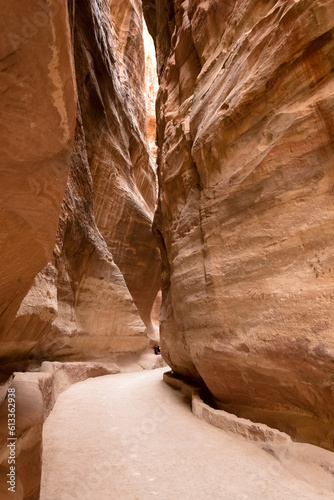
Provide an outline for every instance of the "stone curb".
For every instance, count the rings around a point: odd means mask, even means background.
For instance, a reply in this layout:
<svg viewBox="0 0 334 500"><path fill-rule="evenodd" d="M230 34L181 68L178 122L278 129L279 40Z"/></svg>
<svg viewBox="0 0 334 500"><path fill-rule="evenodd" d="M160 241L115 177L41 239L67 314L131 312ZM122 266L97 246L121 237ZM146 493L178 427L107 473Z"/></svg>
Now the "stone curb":
<svg viewBox="0 0 334 500"><path fill-rule="evenodd" d="M285 433L261 423L255 423L247 419L240 418L223 410L218 410L213 408L204 402L200 396L200 389L186 382L179 378L170 371L164 373L163 378L164 382L173 387L178 389L187 397L191 400L191 406L192 412L197 418L206 422L227 432L244 438L250 441L264 442L280 444L288 444L292 442L290 436Z"/></svg>

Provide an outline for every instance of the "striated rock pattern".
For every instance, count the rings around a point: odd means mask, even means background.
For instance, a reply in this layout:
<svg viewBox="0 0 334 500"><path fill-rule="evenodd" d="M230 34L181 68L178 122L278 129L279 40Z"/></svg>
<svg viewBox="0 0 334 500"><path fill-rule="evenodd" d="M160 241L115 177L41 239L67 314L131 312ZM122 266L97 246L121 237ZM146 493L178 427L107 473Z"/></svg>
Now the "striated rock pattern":
<svg viewBox="0 0 334 500"><path fill-rule="evenodd" d="M158 103L158 168L160 196L155 228L162 252L163 294L161 333L163 356L173 370L184 377L201 378L210 390L218 407L286 431L294 438L334 449L334 410L333 259L334 103L334 2L329 0L228 1L180 0L143 0L148 27L155 40L160 80Z"/></svg>
<svg viewBox="0 0 334 500"><path fill-rule="evenodd" d="M151 311L160 286L160 256L151 228L157 198L156 175L147 140L145 59L141 1L124 2L88 0L80 3L72 0L67 7L57 2L52 12L53 23L59 23L62 57L61 64L67 100L62 105L60 89L55 98L46 68L47 51L34 67L32 47L27 47L27 60L23 63L29 65L35 79L41 74L45 79L45 89L35 81L27 82L32 89L26 104L31 114L33 99L41 100L41 113L37 105L31 120L28 114L26 129L37 130L29 135L22 129L23 140L14 152L15 141L5 144L8 155L17 155L16 164L4 171L9 180L0 189L5 189L7 204L16 203L19 210L27 216L36 215L36 227L30 224L30 231L20 230L18 214L13 212L12 243L6 225L3 235L6 245L0 245L5 254L3 271L11 278L15 300L11 313L10 329L3 332L0 355L8 364L8 371L20 369L22 359L57 359L62 358L83 359L142 351L150 344L148 336L157 337L157 325L151 321ZM71 112L71 140L75 139L69 175L68 170L72 149L65 143L65 152L61 151L63 122L59 121L59 110L66 112ZM51 27L45 24L42 31L44 37L39 41L40 31L28 43L48 45ZM63 171L56 176L49 164L59 166L54 160L57 150L68 163L60 164ZM32 139L40 166L34 167L31 159L24 168ZM10 79L0 98L9 110L6 95L13 90ZM26 54L20 46L9 58L24 58ZM19 272L24 265L28 277L11 275L14 268ZM17 127L17 114L25 112L23 108L14 113L12 127ZM76 81L78 99L76 105L73 86L73 75ZM58 108L52 114L51 105L57 97ZM23 99L19 91L20 79L15 90L18 99ZM21 172L30 177L26 183L24 176L18 181ZM42 8L39 3L35 10L40 14ZM42 161L42 153L51 157ZM9 14L10 19L17 15L14 11ZM76 125L74 138L74 121L76 112ZM74 70L70 64L72 57L74 61ZM32 266L35 252L38 257Z"/></svg>
<svg viewBox="0 0 334 500"><path fill-rule="evenodd" d="M156 177L147 142L145 90L145 61L141 1L131 2L102 2L98 10L94 1L81 5L76 11L75 54L79 98L85 135L88 160L94 185L93 196L96 223L124 278L141 318L150 334L155 330L149 316L160 285L160 257L151 227L157 198ZM101 124L96 132L96 123Z"/></svg>
<svg viewBox="0 0 334 500"><path fill-rule="evenodd" d="M36 277L34 284L22 303L12 329L14 339L25 331L22 348L36 359L58 359L63 356L75 358L88 359L117 352L132 352L144 349L148 344L145 327L139 316L123 277L96 225L93 213L93 200L92 181L88 165L83 131L78 110L75 146L70 174L63 203L53 261Z"/></svg>

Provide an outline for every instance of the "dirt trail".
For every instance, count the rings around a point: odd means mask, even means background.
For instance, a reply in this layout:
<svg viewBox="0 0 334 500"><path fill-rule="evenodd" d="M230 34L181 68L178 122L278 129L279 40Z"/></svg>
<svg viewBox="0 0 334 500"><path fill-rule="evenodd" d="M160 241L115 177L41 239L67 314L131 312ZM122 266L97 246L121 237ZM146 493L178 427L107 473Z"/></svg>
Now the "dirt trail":
<svg viewBox="0 0 334 500"><path fill-rule="evenodd" d="M194 417L180 392L172 389L161 380L164 369L113 375L90 379L72 386L60 396L44 427L43 470L41 500L147 500L151 499L168 500L220 499L233 500L262 500L315 499L334 500L334 484L331 492L321 486L321 466L307 471L306 477L310 482L296 477L296 470L300 475L300 463L291 461L288 468L283 468L279 461L253 444L228 434Z"/></svg>

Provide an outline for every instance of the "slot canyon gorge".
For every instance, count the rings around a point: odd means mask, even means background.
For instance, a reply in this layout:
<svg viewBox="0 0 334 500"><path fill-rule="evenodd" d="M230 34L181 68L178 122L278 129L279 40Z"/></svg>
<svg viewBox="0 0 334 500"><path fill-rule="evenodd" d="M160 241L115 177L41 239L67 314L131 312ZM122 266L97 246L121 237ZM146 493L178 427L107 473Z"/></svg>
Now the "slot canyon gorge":
<svg viewBox="0 0 334 500"><path fill-rule="evenodd" d="M334 498L334 239L331 229L334 219L334 0L44 0L6 3L2 0L0 40L0 225L0 499L36 500L40 498L43 452L43 429L59 395L73 384L101 376L145 378L147 370L160 376L166 368L164 391L175 385L191 396L193 414L219 426L268 447L268 439L291 448L297 443L318 457L310 461L333 479L325 493L294 496L240 496L230 491L212 497L229 500L277 498ZM16 492L8 491L9 399L15 389L15 452ZM91 500L152 498L143 494L100 496L97 490ZM184 498L210 498L210 494L190 494ZM165 492L155 498L180 500ZM47 496L43 500L87 497ZM161 355L153 352L160 345Z"/></svg>

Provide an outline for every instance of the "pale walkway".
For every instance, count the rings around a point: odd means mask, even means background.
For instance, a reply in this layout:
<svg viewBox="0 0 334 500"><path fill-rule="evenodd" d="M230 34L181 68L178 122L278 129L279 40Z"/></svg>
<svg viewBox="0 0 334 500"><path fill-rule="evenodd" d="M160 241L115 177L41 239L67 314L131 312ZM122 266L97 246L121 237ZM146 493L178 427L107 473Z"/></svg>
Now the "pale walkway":
<svg viewBox="0 0 334 500"><path fill-rule="evenodd" d="M241 500L334 499L334 494L317 488L295 477L282 467L276 459L253 444L234 437L195 418L192 414L182 395L162 382L162 374L165 368L152 371L105 376L85 381L74 385L59 397L54 409L46 422L44 430L43 474L41 500L181 500L214 499Z"/></svg>

